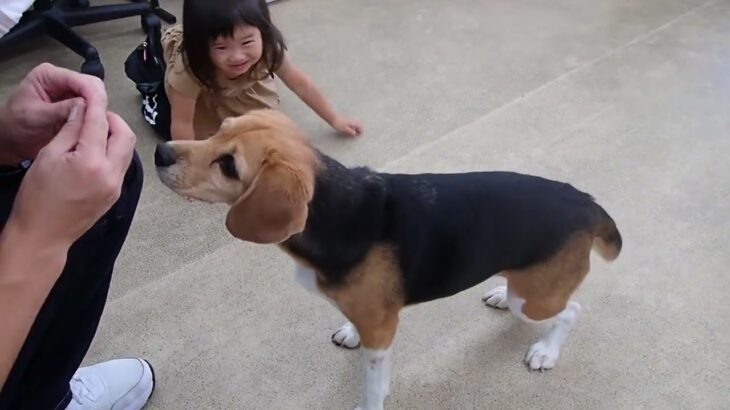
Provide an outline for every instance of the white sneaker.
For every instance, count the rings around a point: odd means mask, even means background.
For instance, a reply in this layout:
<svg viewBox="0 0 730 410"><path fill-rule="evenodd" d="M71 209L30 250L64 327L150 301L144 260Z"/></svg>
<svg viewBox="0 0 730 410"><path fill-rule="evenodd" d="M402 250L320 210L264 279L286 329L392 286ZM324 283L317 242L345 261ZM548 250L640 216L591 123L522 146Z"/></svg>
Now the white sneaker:
<svg viewBox="0 0 730 410"><path fill-rule="evenodd" d="M154 372L146 360L134 358L105 361L91 366L79 368L70 381L70 387L72 394L72 399L66 409L71 410L139 410L143 408L153 392L155 383Z"/></svg>

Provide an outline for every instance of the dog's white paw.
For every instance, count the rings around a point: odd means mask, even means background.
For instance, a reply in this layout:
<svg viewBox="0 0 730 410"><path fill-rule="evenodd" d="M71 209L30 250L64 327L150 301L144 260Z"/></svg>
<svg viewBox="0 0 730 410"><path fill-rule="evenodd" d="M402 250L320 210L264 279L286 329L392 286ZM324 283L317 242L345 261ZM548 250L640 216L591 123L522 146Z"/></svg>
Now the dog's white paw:
<svg viewBox="0 0 730 410"><path fill-rule="evenodd" d="M485 305L495 308L502 309L507 309L507 286L501 285L502 286L497 286L487 291L484 295L482 299Z"/></svg>
<svg viewBox="0 0 730 410"><path fill-rule="evenodd" d="M555 366L560 353L560 345L550 344L540 340L531 346L526 355L525 362L531 370L538 370L542 371L551 369Z"/></svg>
<svg viewBox="0 0 730 410"><path fill-rule="evenodd" d="M332 335L331 340L335 345L345 348L350 349L354 349L360 347L360 338L359 334L353 324L348 322L340 328Z"/></svg>

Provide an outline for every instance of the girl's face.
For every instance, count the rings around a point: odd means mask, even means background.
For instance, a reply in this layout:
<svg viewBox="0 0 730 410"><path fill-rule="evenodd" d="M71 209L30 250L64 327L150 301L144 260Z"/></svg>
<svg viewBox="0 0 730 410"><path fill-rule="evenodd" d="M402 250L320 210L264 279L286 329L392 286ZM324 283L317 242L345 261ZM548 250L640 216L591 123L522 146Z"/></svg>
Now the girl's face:
<svg viewBox="0 0 730 410"><path fill-rule="evenodd" d="M225 77L231 79L238 77L248 72L261 58L263 46L260 31L257 27L241 24L234 29L232 37L227 37L221 36L211 41L210 48L210 57L214 67Z"/></svg>

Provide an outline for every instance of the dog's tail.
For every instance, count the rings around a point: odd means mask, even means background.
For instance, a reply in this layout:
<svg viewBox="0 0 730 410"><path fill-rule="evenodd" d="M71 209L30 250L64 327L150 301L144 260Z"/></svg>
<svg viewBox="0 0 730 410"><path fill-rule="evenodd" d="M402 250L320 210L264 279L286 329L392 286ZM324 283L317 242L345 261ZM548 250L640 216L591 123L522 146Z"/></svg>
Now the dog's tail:
<svg viewBox="0 0 730 410"><path fill-rule="evenodd" d="M614 261L619 255L622 248L622 237L614 221L611 217L600 205L596 204L599 210L599 217L595 227L595 233L593 247L602 258L607 261Z"/></svg>

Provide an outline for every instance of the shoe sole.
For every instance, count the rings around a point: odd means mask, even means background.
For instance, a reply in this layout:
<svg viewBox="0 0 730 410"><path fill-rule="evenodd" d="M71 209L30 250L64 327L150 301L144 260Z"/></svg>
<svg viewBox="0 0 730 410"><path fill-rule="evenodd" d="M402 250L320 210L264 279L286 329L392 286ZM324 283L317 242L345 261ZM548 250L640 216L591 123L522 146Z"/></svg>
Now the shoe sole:
<svg viewBox="0 0 730 410"><path fill-rule="evenodd" d="M156 378L154 370L150 363L146 359L136 358L138 360L142 363L145 368L144 375L143 377L151 377L151 387L149 387L149 393L145 390L142 395L138 396L130 402L125 406L119 409L132 410L130 409L139 410L144 409L147 405L155 389L156 385Z"/></svg>
<svg viewBox="0 0 730 410"><path fill-rule="evenodd" d="M154 368L147 360L143 359L141 359L148 367L150 370L152 378L152 389L147 399L148 400L151 398L155 391L156 385L156 376Z"/></svg>
<svg viewBox="0 0 730 410"><path fill-rule="evenodd" d="M152 373L152 390L150 390L150 394L147 397L147 399L143 408L147 406L147 404L152 396L155 392L155 387L157 387L157 380L155 377L155 369L147 360L143 359L140 359L148 366L146 367L150 369L150 373Z"/></svg>

